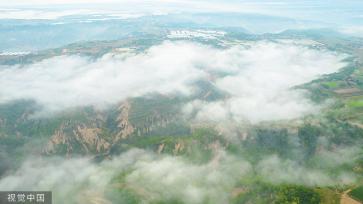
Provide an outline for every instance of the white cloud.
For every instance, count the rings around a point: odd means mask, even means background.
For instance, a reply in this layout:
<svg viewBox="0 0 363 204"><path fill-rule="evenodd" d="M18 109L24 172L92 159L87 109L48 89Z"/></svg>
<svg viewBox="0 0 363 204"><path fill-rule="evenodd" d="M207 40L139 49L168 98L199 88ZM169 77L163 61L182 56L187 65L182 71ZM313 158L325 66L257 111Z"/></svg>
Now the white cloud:
<svg viewBox="0 0 363 204"><path fill-rule="evenodd" d="M243 0L239 1L233 0L226 1L218 0L206 1L208 0L51 0L13 0L11 1L1 0L0 5L7 8L13 8L18 6L23 7L27 7L60 8L65 5L69 7L77 8L81 7L96 8L107 8L111 10L120 10L132 12L146 12L148 13L163 12L173 13L178 12L225 12L248 13L254 13L266 15L288 17L292 19L302 19L323 22L328 22L334 24L349 21L349 18L355 17L360 15L362 6L360 3L353 0L348 0L343 2L337 1L332 2L302 1L279 0L273 1L257 0L259 1Z"/></svg>
<svg viewBox="0 0 363 204"><path fill-rule="evenodd" d="M54 20L63 17L75 15L109 15L109 17L116 17L121 15L122 19L127 17L131 18L147 15L156 15L172 13L188 12L243 12L247 13L260 12L267 12L267 9L262 9L263 5L256 4L249 2L242 3L230 2L216 2L184 0L169 0L165 1L161 0L104 0L77 0L73 1L63 0L50 1L38 0L18 0L5 3L0 1L0 6L2 5L6 6L5 10L0 8L0 19L45 19ZM87 9L79 9L79 4L84 5L81 7ZM34 7L34 5L39 5L39 7ZM61 7L65 5L67 7Z"/></svg>
<svg viewBox="0 0 363 204"><path fill-rule="evenodd" d="M9 2L9 1L5 3L0 1L0 5L12 8L19 6L26 6L31 8L35 5L41 6L47 8L55 8L61 5L65 5L68 7L79 8L79 5L83 5L83 7L96 8L106 8L111 11L121 10L124 11L139 12L141 11L150 13L159 12L188 12L192 11L197 12L203 11L202 12L210 11L217 12L223 11L228 12L246 12L250 13L254 11L260 10L261 5L256 4L249 2L222 2L218 1L192 0L71 0L55 0L51 1L41 0L16 0Z"/></svg>
<svg viewBox="0 0 363 204"><path fill-rule="evenodd" d="M62 56L49 59L23 67L8 67L0 70L0 102L6 102L18 99L33 99L50 110L61 110L65 108L80 106L95 105L102 106L119 102L129 97L142 95L147 93L154 92L165 94L173 92L188 94L190 91L188 85L189 82L203 75L202 71L198 70L195 66L198 60L203 60L203 55L204 47L191 44L173 43L166 43L150 48L147 52L134 55L129 55L120 58L109 55L95 61L76 56Z"/></svg>
<svg viewBox="0 0 363 204"><path fill-rule="evenodd" d="M225 12L259 14L270 16L277 16L289 18L292 20L298 20L293 26L284 27L287 29L292 28L331 27L336 27L336 25L343 25L360 15L362 12L362 6L359 2L352 0L328 2L314 1L301 1L279 0L273 1L257 0L259 1L243 0L239 1L233 0L226 1L218 0L206 1L208 0L51 0L11 0L13 1L0 0L0 6L7 8L59 8L90 8L97 9L101 8L113 11L117 10L125 12L148 14L153 13L170 13L191 12L195 13L206 12L208 13ZM273 23L273 27L280 27L273 31L284 29L280 24L285 24L282 20ZM299 20L309 20L310 21L305 23L299 22ZM271 22L262 27L267 27L271 26ZM266 20L271 21L270 17L265 16ZM19 17L24 15L15 15ZM262 30L255 28L260 32Z"/></svg>
<svg viewBox="0 0 363 204"><path fill-rule="evenodd" d="M218 152L216 158L209 163L203 164L193 164L180 157L154 155L154 153L141 150L132 150L109 161L106 160L99 164L91 162L89 158L69 159L66 160L58 158L30 159L23 164L20 169L13 174L1 179L0 186L2 190L52 190L55 202L61 202L65 199L70 203L80 199L86 192L91 192L95 195L99 195L98 200L103 199L103 194L105 190L122 186L135 192L140 198L146 202L173 199L181 200L187 203L204 203L205 200L210 200L210 203L224 203L228 202L229 194L240 177L246 174L250 169L249 163L245 162L226 154L222 151ZM121 174L125 174L125 179L118 181L114 178ZM90 203L94 197L90 196L80 203Z"/></svg>
<svg viewBox="0 0 363 204"><path fill-rule="evenodd" d="M323 50L317 50L298 45L267 42L262 41L243 46L237 46L226 49L219 49L199 44L184 42L166 42L160 45L154 46L142 53L127 55L120 57L115 57L109 54L95 61L86 58L75 56L62 56L49 59L34 64L23 66L3 67L0 71L0 103L21 99L33 99L49 110L61 110L72 107L91 105L102 106L117 103L129 97L138 96L153 92L164 94L175 93L190 94L192 91L191 82L200 79L206 79L211 72L218 73L214 82L216 87L230 94L229 99L212 103L202 102L193 102L186 106L190 113L197 112L197 119L217 119L249 120L253 122L268 120L291 119L313 112L317 109L304 95L302 91L290 90L293 86L301 84L317 78L322 74L335 72L344 65L342 56Z"/></svg>
<svg viewBox="0 0 363 204"><path fill-rule="evenodd" d="M346 185L352 183L357 179L355 175L350 172L337 172L336 175L330 175L322 169L314 168L310 168L302 166L296 161L290 160L283 160L277 156L273 155L264 159L258 163L256 167L256 171L267 181L278 184L284 183L297 184L301 184L309 186L330 186L338 184L341 185Z"/></svg>
<svg viewBox="0 0 363 204"><path fill-rule="evenodd" d="M41 10L21 9L7 9L1 10L0 8L0 19L56 19L65 16L76 15L84 15L93 14L93 12L86 10L73 10L57 11Z"/></svg>
<svg viewBox="0 0 363 204"><path fill-rule="evenodd" d="M140 189L141 188L150 193L148 197L157 199L170 199L177 198L185 203L203 203L207 200L211 203L228 203L230 194L239 178L245 175L249 172L251 167L249 163L229 155L222 151L219 151L213 160L207 164L197 165L191 165L186 163L178 157L167 157L159 161L147 162L140 162L134 166L137 169L126 177L126 181L130 184L132 188Z"/></svg>
<svg viewBox="0 0 363 204"><path fill-rule="evenodd" d="M310 81L317 78L323 74L332 73L342 68L345 64L341 61L344 57L322 50L309 49L303 46L288 44L281 44L266 42L251 43L250 48L236 47L223 51L217 53L210 61L211 65L210 68L219 71L230 72L229 76L218 78L215 83L218 88L229 93L231 97L227 100L210 103L206 103L194 102L186 106L186 113L195 113L198 120L214 120L230 119L238 121L247 120L254 122L269 120L292 119L316 111L318 107L313 104L305 95L304 91L292 89L293 87Z"/></svg>
<svg viewBox="0 0 363 204"><path fill-rule="evenodd" d="M35 20L33 19L42 20L55 20L63 17L76 16L80 15L84 16L88 16L90 18L85 20L99 20L118 19L126 19L142 17L144 14L140 13L136 13L127 11L119 11L105 10L99 9L101 10L91 9L56 9L58 10L52 9L0 9L0 19L18 19Z"/></svg>
<svg viewBox="0 0 363 204"><path fill-rule="evenodd" d="M363 37L363 26L359 25L354 25L356 26L350 26L344 27L339 29L339 31L345 34L346 34L358 37Z"/></svg>
<svg viewBox="0 0 363 204"><path fill-rule="evenodd" d="M100 164L92 163L90 158L75 158L71 159L57 158L28 158L17 171L12 174L5 177L0 180L0 188L10 190L50 190L54 192L54 202L61 203L66 199L68 203L73 203L85 192L89 191L97 193L102 193L113 177L135 163L137 158L141 161L153 158L140 150L133 150L111 161L107 161Z"/></svg>
<svg viewBox="0 0 363 204"><path fill-rule="evenodd" d="M48 157L44 158L28 158L19 169L5 176L0 179L0 190L53 190L53 198L55 203L61 203L65 200L69 203L91 203L97 200L108 200L105 192L114 189L130 191L143 201L147 203L161 201L179 200L188 203L228 203L235 188L242 185L248 190L252 178L257 177L274 184L286 183L313 186L330 186L354 183L357 178L352 172L336 171L340 164L338 162L326 169L324 164L314 168L308 168L295 161L287 159L283 160L277 156L269 156L258 161L253 165L239 156L231 155L220 149L214 150L214 157L207 163L193 163L182 157L167 155L158 155L152 152L137 149L133 149L109 160L105 160L99 163L92 162L91 158L73 158L69 159ZM329 173L334 168L334 174Z"/></svg>

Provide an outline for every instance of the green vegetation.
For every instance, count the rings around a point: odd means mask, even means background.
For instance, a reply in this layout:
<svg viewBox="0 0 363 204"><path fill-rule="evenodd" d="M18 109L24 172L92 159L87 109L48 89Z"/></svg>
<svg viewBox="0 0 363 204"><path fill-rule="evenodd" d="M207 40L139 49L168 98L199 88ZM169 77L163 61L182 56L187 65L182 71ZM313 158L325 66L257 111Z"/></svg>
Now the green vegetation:
<svg viewBox="0 0 363 204"><path fill-rule="evenodd" d="M305 124L303 127L299 128L298 132L298 136L306 154L307 159L308 158L312 156L315 153L317 145L317 141L320 134L320 130L316 127L313 126L309 124Z"/></svg>
<svg viewBox="0 0 363 204"><path fill-rule="evenodd" d="M136 204L140 203L140 199L138 195L137 195L131 190L121 186L119 186L109 187L105 194L105 198L112 202L113 203L132 204Z"/></svg>
<svg viewBox="0 0 363 204"><path fill-rule="evenodd" d="M363 107L363 100L349 100L347 103L347 105L351 108L359 108Z"/></svg>
<svg viewBox="0 0 363 204"><path fill-rule="evenodd" d="M188 135L180 136L154 136L136 137L132 137L122 142L127 145L127 149L132 148L136 148L149 149L158 152L166 154L178 155L182 155L186 157L192 161L198 162L207 162L212 158L213 154L212 155L213 149L207 147L216 142L221 144L225 144L225 139L217 134L213 129L204 128L195 130L192 134Z"/></svg>
<svg viewBox="0 0 363 204"><path fill-rule="evenodd" d="M279 188L275 186L266 182L254 181L253 183L249 183L246 187L246 185L239 187L243 191L237 195L232 199L232 203L236 204L245 203L254 203L259 204L270 203L274 203L274 202L276 198L276 194Z"/></svg>
<svg viewBox="0 0 363 204"><path fill-rule="evenodd" d="M283 204L319 204L321 200L320 199L320 195L312 189L302 186L282 186L277 194L276 203Z"/></svg>
<svg viewBox="0 0 363 204"><path fill-rule="evenodd" d="M330 81L332 82L324 82L323 85L327 87L328 88L329 88L333 89L338 87L338 82L334 81Z"/></svg>
<svg viewBox="0 0 363 204"><path fill-rule="evenodd" d="M360 186L352 190L349 194L350 196L359 201L363 202L363 185L361 186Z"/></svg>
<svg viewBox="0 0 363 204"><path fill-rule="evenodd" d="M319 193L321 201L321 204L340 204L340 194L336 192L336 190L335 189L325 188L318 188L314 190Z"/></svg>

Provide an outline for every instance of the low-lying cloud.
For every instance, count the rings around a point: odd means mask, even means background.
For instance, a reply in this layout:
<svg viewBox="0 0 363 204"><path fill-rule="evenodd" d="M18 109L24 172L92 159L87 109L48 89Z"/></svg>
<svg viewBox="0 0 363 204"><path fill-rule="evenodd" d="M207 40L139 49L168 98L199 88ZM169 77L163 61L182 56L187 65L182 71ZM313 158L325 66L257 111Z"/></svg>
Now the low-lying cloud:
<svg viewBox="0 0 363 204"><path fill-rule="evenodd" d="M275 155L266 158L259 162L257 166L256 170L261 177L266 181L271 182L277 184L282 184L286 183L291 184L297 184L311 186L332 186L337 184L341 185L345 185L350 184L355 182L357 178L352 172L339 172L334 175L330 175L322 169L316 168L311 168L305 167L300 164L296 161L287 159L288 160L283 160ZM333 168L338 165L336 163Z"/></svg>
<svg viewBox="0 0 363 204"><path fill-rule="evenodd" d="M305 96L303 91L290 89L295 86L313 80L324 74L335 72L344 66L343 56L321 49L313 49L303 46L286 43L278 43L262 41L220 49L209 46L188 42L166 42L152 47L141 53L118 56L108 54L94 61L88 58L77 56L61 56L48 59L30 65L5 67L0 68L0 103L5 103L13 100L26 99L34 100L47 110L58 111L73 107L92 105L104 107L110 104L117 103L130 97L139 96L150 93L190 95L194 91L193 81L211 79L217 88L229 94L229 99L211 103L203 101L194 101L186 105L184 109L186 114L193 115L200 120L209 120L216 116L220 119L247 120L254 122L295 118L313 112L317 109Z"/></svg>
<svg viewBox="0 0 363 204"><path fill-rule="evenodd" d="M249 48L234 47L219 54L215 63L218 70L223 71L230 72L230 75L216 79L215 83L218 88L230 94L230 98L226 100L208 103L198 100L192 102L185 107L185 112L189 114L194 114L198 120L219 120L232 119L237 121L246 120L253 122L257 122L271 120L292 119L316 111L319 107L313 104L306 96L306 91L293 89L293 87L310 81L319 77L324 74L335 72L345 65L342 61L343 57L327 51L310 49L303 46L262 42L253 43Z"/></svg>
<svg viewBox="0 0 363 204"><path fill-rule="evenodd" d="M192 44L179 44L166 43L162 45L153 47L144 53L128 56L121 59L107 54L103 58L93 61L87 58L76 56L62 56L49 59L33 64L22 67L8 67L0 70L0 102L6 102L19 99L32 99L50 110L61 110L66 108L91 105L102 106L119 102L129 97L138 96L152 92L157 92L163 94L167 94L173 92L187 94L191 91L187 84L191 81L201 76L203 72L195 67L198 60L203 59L202 51L207 48L199 47Z"/></svg>
<svg viewBox="0 0 363 204"><path fill-rule="evenodd" d="M332 166L323 164L318 167L307 167L294 161L276 156L268 156L251 164L240 155L232 155L220 149L215 151L214 156L209 162L200 164L191 162L184 157L167 155L160 155L145 150L133 149L109 160L105 160L100 163L94 163L88 158L74 158L70 159L54 158L28 158L18 170L0 179L0 189L5 190L53 190L54 202L59 203L91 203L97 200L104 200L100 203L108 203L107 191L114 189L129 191L142 201L147 203L152 202L177 200L186 203L228 203L234 190L242 187L248 190L250 186L251 178L256 177L261 178L265 181L278 185L284 183L313 186L329 186L351 184L355 182L357 178L352 172L335 171L339 168L339 162ZM329 174L333 169L336 174ZM336 154L331 152L325 154Z"/></svg>
<svg viewBox="0 0 363 204"><path fill-rule="evenodd" d="M52 190L57 203L63 203L65 198L68 203L77 203L82 196L88 192L92 192L100 197L92 196L80 203L89 203L94 199L102 199L104 191L108 188L117 188L117 186L122 186L134 192L143 200L147 202L174 199L182 200L186 203L203 203L208 199L212 203L227 203L229 194L232 190L239 177L245 175L250 169L249 163L240 160L223 152L218 153L218 159L213 160L209 163L200 165L191 163L181 157L163 156L141 150L131 150L109 161L104 161L100 164L92 163L89 159L83 158L66 160L45 158L41 159L30 159L22 165L20 169L13 174L1 179L0 186L1 190ZM115 176L126 174L124 181L115 180Z"/></svg>

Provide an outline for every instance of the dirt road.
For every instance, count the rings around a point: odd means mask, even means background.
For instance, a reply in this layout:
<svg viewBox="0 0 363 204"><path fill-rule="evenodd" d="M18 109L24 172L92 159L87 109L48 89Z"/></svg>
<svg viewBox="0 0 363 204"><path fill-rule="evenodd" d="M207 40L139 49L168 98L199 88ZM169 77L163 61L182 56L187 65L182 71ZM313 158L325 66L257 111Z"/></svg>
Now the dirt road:
<svg viewBox="0 0 363 204"><path fill-rule="evenodd" d="M350 189L346 191L341 195L340 204L362 204L362 203L355 200L349 196L349 192L352 190Z"/></svg>

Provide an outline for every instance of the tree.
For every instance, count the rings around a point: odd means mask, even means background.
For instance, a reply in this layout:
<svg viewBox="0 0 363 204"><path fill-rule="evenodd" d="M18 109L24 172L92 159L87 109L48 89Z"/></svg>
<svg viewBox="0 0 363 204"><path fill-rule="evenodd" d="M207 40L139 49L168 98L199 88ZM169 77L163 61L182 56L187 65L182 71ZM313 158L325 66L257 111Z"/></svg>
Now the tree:
<svg viewBox="0 0 363 204"><path fill-rule="evenodd" d="M275 203L278 204L319 204L321 199L320 200L320 195L312 189L303 186L285 185L283 186L282 186L277 194Z"/></svg>
<svg viewBox="0 0 363 204"><path fill-rule="evenodd" d="M318 127L313 126L309 124L305 124L304 126L299 128L298 132L298 136L304 150L305 150L306 156L308 158L314 154L316 150L318 137L320 136L320 131Z"/></svg>

